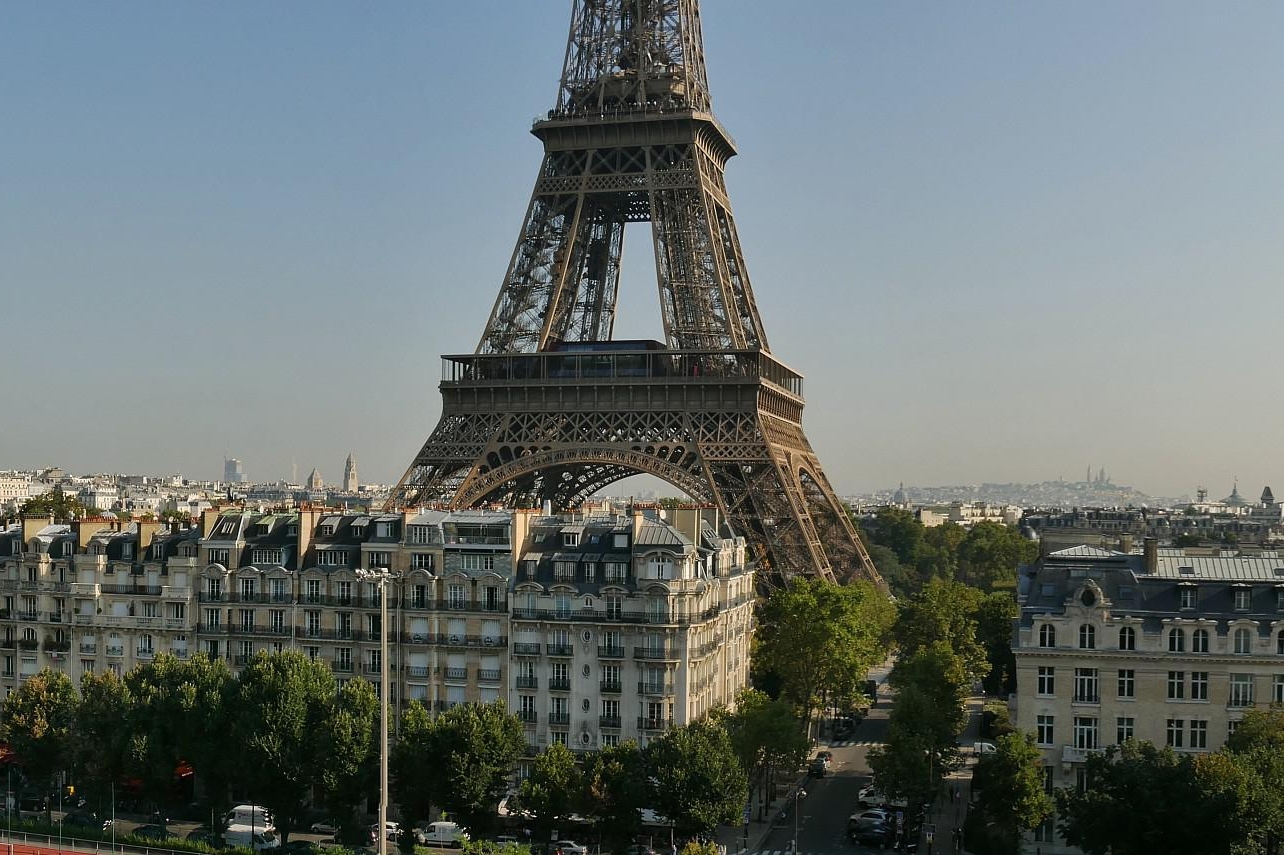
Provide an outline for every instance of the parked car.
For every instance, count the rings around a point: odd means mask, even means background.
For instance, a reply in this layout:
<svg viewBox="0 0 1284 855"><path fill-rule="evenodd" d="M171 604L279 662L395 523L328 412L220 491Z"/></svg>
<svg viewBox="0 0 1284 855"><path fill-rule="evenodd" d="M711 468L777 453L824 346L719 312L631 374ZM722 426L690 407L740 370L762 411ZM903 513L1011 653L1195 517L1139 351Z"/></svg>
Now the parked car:
<svg viewBox="0 0 1284 855"><path fill-rule="evenodd" d="M35 796L27 796L19 798L17 807L20 817L24 819L33 818L40 818L40 816L46 814L48 810L48 804L45 798Z"/></svg>
<svg viewBox="0 0 1284 855"><path fill-rule="evenodd" d="M894 829L889 825L878 823L865 823L857 826L848 833L852 840L863 845L883 847L894 838Z"/></svg>
<svg viewBox="0 0 1284 855"><path fill-rule="evenodd" d="M332 818L327 818L312 823L310 826L311 833L331 835L337 834L340 826L339 820Z"/></svg>
<svg viewBox="0 0 1284 855"><path fill-rule="evenodd" d="M973 754L977 755L997 753L997 747L991 742L979 741L973 743Z"/></svg>
<svg viewBox="0 0 1284 855"><path fill-rule="evenodd" d="M644 844L634 844L626 849L626 855L659 855L659 853L651 847Z"/></svg>
<svg viewBox="0 0 1284 855"><path fill-rule="evenodd" d="M73 811L64 815L60 822L64 828L85 829L90 829L98 831L104 831L111 827L111 819L103 820L90 812L80 811Z"/></svg>
<svg viewBox="0 0 1284 855"><path fill-rule="evenodd" d="M808 775L814 777L824 777L829 771L829 765L822 759L818 757L811 761L808 768Z"/></svg>
<svg viewBox="0 0 1284 855"><path fill-rule="evenodd" d="M202 843L216 849L223 848L224 844L221 838L214 834L212 830L207 826L199 826L187 834L185 839L192 842Z"/></svg>
<svg viewBox="0 0 1284 855"><path fill-rule="evenodd" d="M877 789L875 784L870 784L860 790L858 796L858 802L863 807L881 807L885 805L903 808L909 806L906 799L890 799L883 793Z"/></svg>
<svg viewBox="0 0 1284 855"><path fill-rule="evenodd" d="M559 855L587 855L587 847L581 845L569 840L562 840L557 842L556 846L556 850Z"/></svg>
<svg viewBox="0 0 1284 855"><path fill-rule="evenodd" d="M888 811L881 809L868 809L852 816L849 820L857 823L864 822L879 822L884 824L888 824L892 821L892 817Z"/></svg>
<svg viewBox="0 0 1284 855"><path fill-rule="evenodd" d="M384 831L387 840L392 841L396 841L400 830L398 823L391 821L386 821ZM379 827L378 823L374 823L369 828L369 838L372 844L377 843L379 839L378 831Z"/></svg>
<svg viewBox="0 0 1284 855"><path fill-rule="evenodd" d="M139 826L131 832L131 836L145 839L162 841L176 839L175 835L162 825L148 824Z"/></svg>
<svg viewBox="0 0 1284 855"><path fill-rule="evenodd" d="M274 827L273 817L270 811L263 806L248 804L242 804L234 807L226 814L225 821L227 825L243 825L250 826L256 829L270 828Z"/></svg>
<svg viewBox="0 0 1284 855"><path fill-rule="evenodd" d="M516 836L508 835L501 835L495 838L495 843L499 846L519 845L519 840Z"/></svg>
<svg viewBox="0 0 1284 855"><path fill-rule="evenodd" d="M817 753L817 758L825 761L827 765L832 764L833 758L832 752L828 750L822 750Z"/></svg>

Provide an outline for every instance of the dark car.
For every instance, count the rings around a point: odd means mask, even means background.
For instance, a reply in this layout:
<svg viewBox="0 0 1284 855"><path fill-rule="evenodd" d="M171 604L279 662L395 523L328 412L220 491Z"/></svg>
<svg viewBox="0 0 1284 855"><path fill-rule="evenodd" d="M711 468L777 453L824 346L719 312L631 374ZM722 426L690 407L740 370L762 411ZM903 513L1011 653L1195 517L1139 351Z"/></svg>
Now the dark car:
<svg viewBox="0 0 1284 855"><path fill-rule="evenodd" d="M893 837L894 833L892 828L886 824L875 822L859 823L848 832L852 840L863 845L884 847Z"/></svg>
<svg viewBox="0 0 1284 855"><path fill-rule="evenodd" d="M74 811L67 814L62 818L61 823L65 828L88 829L103 831L110 827L112 821L102 819L91 813L82 811Z"/></svg>
<svg viewBox="0 0 1284 855"><path fill-rule="evenodd" d="M145 839L156 840L168 840L175 839L176 836L166 828L159 825L150 824L140 826L134 829L131 833L132 836Z"/></svg>
<svg viewBox="0 0 1284 855"><path fill-rule="evenodd" d="M644 844L634 844L626 850L627 855L658 855L657 851L651 847Z"/></svg>
<svg viewBox="0 0 1284 855"><path fill-rule="evenodd" d="M809 763L808 774L814 777L823 777L828 773L829 769L828 765L824 759L818 757Z"/></svg>

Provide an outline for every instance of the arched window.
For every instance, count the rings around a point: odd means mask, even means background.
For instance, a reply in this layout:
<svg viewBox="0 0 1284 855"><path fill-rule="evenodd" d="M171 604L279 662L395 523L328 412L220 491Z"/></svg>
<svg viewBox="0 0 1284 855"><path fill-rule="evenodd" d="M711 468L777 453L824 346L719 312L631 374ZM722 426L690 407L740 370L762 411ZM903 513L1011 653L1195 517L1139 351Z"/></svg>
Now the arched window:
<svg viewBox="0 0 1284 855"><path fill-rule="evenodd" d="M1195 629L1192 635L1192 652L1197 653L1209 653L1209 634L1207 630L1203 629Z"/></svg>
<svg viewBox="0 0 1284 855"><path fill-rule="evenodd" d="M1130 627L1124 627L1119 630L1119 650L1136 650L1136 636L1134 628Z"/></svg>
<svg viewBox="0 0 1284 855"><path fill-rule="evenodd" d="M1237 628L1234 633L1234 654L1249 654L1251 651L1251 638L1250 631L1245 628Z"/></svg>
<svg viewBox="0 0 1284 855"><path fill-rule="evenodd" d="M1174 628L1170 630L1168 638L1168 648L1170 652L1184 652L1185 648L1185 636L1183 630Z"/></svg>
<svg viewBox="0 0 1284 855"><path fill-rule="evenodd" d="M1079 632L1079 647L1082 649L1095 649L1095 627L1088 624L1080 625Z"/></svg>
<svg viewBox="0 0 1284 855"><path fill-rule="evenodd" d="M1045 624L1040 627L1039 642L1039 647L1050 648L1056 646L1056 638L1055 627L1050 624Z"/></svg>

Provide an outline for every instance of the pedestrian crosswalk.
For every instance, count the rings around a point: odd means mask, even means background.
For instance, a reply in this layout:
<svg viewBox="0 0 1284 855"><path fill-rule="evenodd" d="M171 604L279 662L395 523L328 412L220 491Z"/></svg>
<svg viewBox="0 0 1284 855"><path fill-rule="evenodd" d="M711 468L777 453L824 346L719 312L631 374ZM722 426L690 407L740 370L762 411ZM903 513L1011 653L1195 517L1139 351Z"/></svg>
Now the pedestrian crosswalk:
<svg viewBox="0 0 1284 855"><path fill-rule="evenodd" d="M828 743L828 747L833 748L839 748L855 746L860 746L869 747L884 744L877 740L836 740Z"/></svg>

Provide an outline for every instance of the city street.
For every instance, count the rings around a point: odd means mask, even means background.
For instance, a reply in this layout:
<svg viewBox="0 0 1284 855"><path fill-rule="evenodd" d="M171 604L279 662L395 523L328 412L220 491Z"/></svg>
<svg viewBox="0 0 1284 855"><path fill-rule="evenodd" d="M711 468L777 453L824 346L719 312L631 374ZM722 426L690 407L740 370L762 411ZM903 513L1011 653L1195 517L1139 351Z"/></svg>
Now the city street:
<svg viewBox="0 0 1284 855"><path fill-rule="evenodd" d="M890 701L884 694L857 728L851 739L831 743L822 739L816 750L827 748L833 752L834 760L830 774L823 778L809 777L801 782L807 797L798 800L797 835L799 855L856 855L876 851L850 842L846 835L848 817L856 811L859 789L871 779L866 757L870 747L879 743L885 738ZM765 855L791 852L794 836L793 811L788 810L789 819L784 825L775 827L766 835L757 851Z"/></svg>

